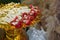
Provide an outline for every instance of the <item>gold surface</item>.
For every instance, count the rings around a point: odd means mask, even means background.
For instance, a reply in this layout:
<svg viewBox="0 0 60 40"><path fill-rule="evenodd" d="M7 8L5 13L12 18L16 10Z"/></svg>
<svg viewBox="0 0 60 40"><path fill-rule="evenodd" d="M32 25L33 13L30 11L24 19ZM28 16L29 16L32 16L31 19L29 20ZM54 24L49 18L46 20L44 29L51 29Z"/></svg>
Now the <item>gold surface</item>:
<svg viewBox="0 0 60 40"><path fill-rule="evenodd" d="M19 29L11 28L11 26L6 25L0 25L0 28L2 28L6 30L6 39L9 40L23 40L21 39L26 40L28 39L26 32L22 29ZM6 27L8 26L8 28Z"/></svg>

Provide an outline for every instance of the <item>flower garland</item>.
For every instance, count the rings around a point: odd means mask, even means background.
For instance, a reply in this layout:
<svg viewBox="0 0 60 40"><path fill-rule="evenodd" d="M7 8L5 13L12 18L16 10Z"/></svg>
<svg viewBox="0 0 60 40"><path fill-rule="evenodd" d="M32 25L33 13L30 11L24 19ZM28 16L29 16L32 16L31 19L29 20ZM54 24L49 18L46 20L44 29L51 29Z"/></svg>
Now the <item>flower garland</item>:
<svg viewBox="0 0 60 40"><path fill-rule="evenodd" d="M20 21L18 16L17 16L13 19L15 20L13 20L9 23L17 28L20 28L24 25L22 24L26 25L30 25L32 21L36 18L36 15L37 17L40 12L40 10L38 10L38 7L33 7L35 6L30 5L30 10L31 8L30 12L26 13L28 12L23 12L21 16L21 17Z"/></svg>
<svg viewBox="0 0 60 40"><path fill-rule="evenodd" d="M10 3L4 6L5 7L0 8L0 15L1 13L0 17L1 21L0 19L0 24L8 24L12 26L10 27L20 28L24 28L31 25L35 24L39 19L40 22L40 18L39 18L41 14L41 10L36 6L31 6L33 5L27 6L21 6L21 4L17 3ZM4 15L3 17L1 16Z"/></svg>

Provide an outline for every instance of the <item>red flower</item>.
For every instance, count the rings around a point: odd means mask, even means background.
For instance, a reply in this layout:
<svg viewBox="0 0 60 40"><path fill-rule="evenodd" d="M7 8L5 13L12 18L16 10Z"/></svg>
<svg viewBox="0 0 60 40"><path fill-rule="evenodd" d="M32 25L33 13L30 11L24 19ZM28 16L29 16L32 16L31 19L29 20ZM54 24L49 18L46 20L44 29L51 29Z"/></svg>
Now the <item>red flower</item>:
<svg viewBox="0 0 60 40"><path fill-rule="evenodd" d="M30 25L31 21L32 20L23 20L23 21L26 25Z"/></svg>
<svg viewBox="0 0 60 40"><path fill-rule="evenodd" d="M34 15L34 11L32 9L29 14L32 15Z"/></svg>
<svg viewBox="0 0 60 40"><path fill-rule="evenodd" d="M14 24L18 18L18 16L17 16L9 23L14 26L13 22Z"/></svg>
<svg viewBox="0 0 60 40"><path fill-rule="evenodd" d="M28 20L31 20L31 22L34 18L34 16L28 15Z"/></svg>
<svg viewBox="0 0 60 40"><path fill-rule="evenodd" d="M27 13L22 13L22 17L27 16Z"/></svg>
<svg viewBox="0 0 60 40"><path fill-rule="evenodd" d="M29 7L32 8L33 8L33 5L31 3Z"/></svg>
<svg viewBox="0 0 60 40"><path fill-rule="evenodd" d="M29 18L30 20L34 20L35 19L34 16L30 16Z"/></svg>
<svg viewBox="0 0 60 40"><path fill-rule="evenodd" d="M16 21L17 18L18 20L18 16L17 16L12 20L15 21Z"/></svg>
<svg viewBox="0 0 60 40"><path fill-rule="evenodd" d="M32 20L26 20L26 25L30 25L31 21Z"/></svg>
<svg viewBox="0 0 60 40"><path fill-rule="evenodd" d="M22 21L20 21L14 26L17 28L21 28L22 26Z"/></svg>

